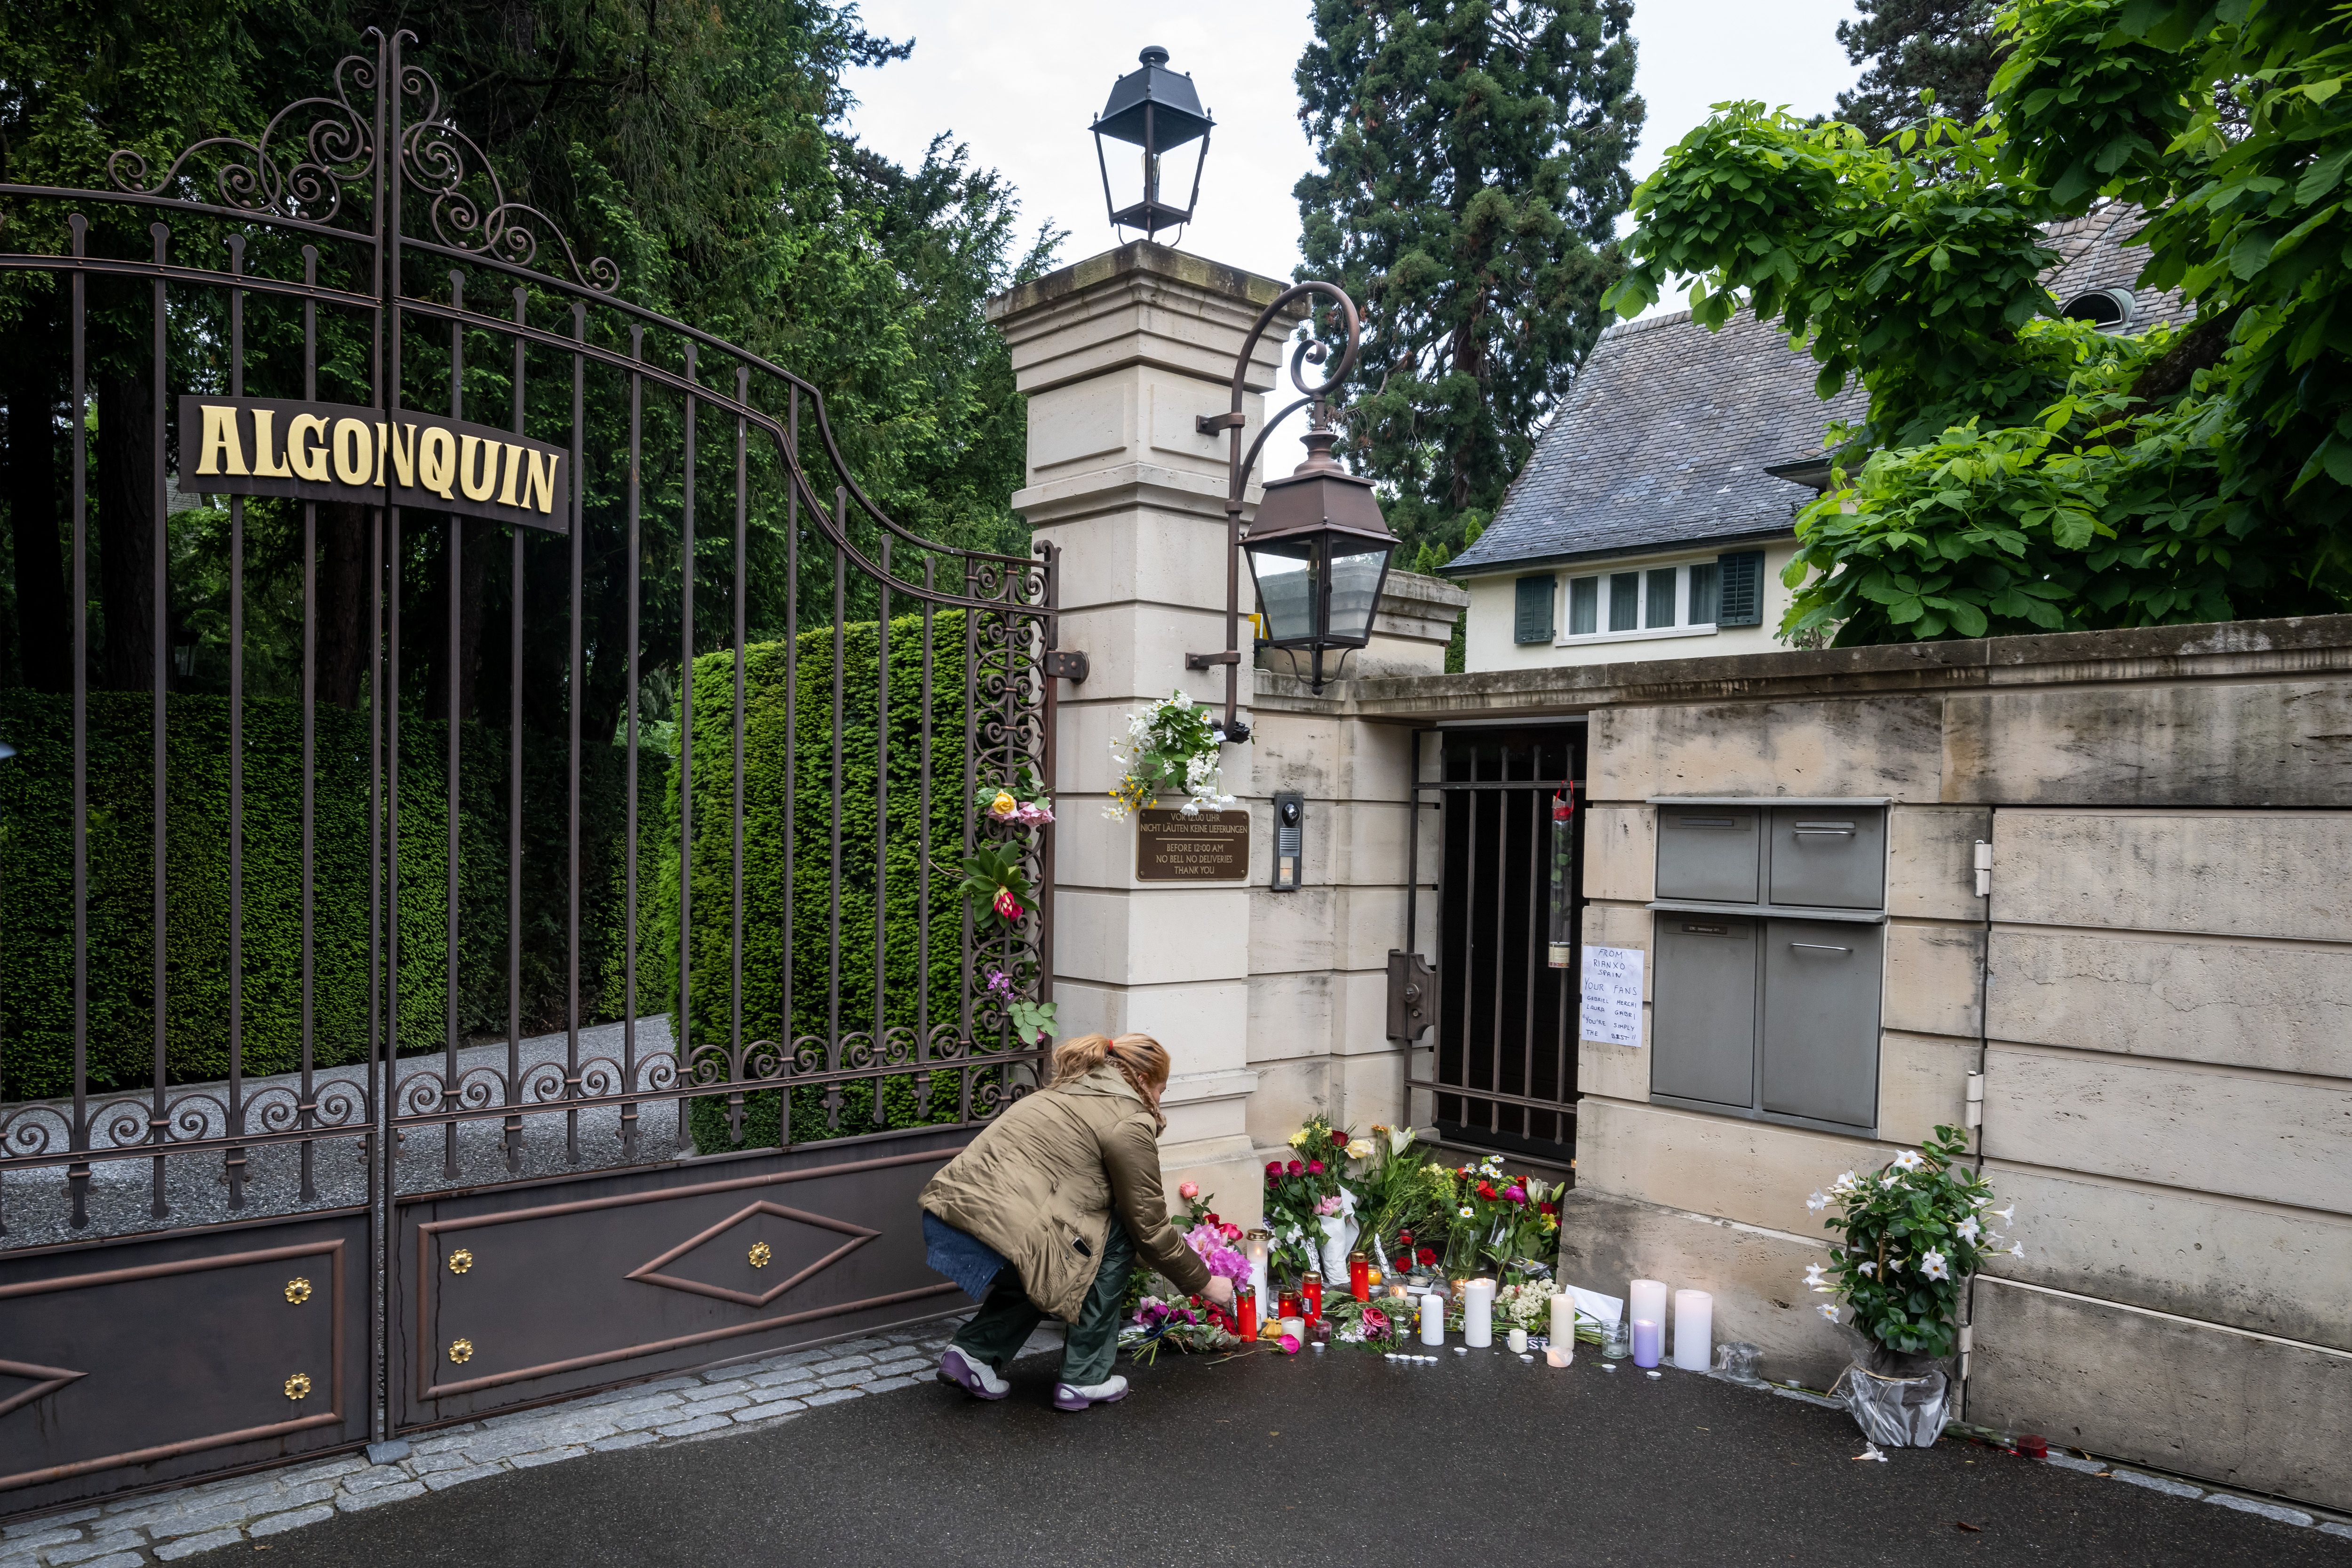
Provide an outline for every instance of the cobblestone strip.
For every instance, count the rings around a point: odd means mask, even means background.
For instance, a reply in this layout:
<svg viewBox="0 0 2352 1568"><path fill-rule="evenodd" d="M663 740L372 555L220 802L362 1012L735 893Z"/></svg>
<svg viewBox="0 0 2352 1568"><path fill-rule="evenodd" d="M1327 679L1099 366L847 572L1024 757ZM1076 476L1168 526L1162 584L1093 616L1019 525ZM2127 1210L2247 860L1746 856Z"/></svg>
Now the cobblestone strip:
<svg viewBox="0 0 2352 1568"><path fill-rule="evenodd" d="M0 1568L146 1568L438 1490L594 1452L679 1443L787 1422L806 1409L910 1386L930 1375L955 1322L942 1321L619 1389L551 1406L436 1430L409 1442L404 1455L382 1464L349 1455L42 1517L0 1529ZM1059 1336L1043 1329L1021 1352L1025 1356L1059 1349Z"/></svg>

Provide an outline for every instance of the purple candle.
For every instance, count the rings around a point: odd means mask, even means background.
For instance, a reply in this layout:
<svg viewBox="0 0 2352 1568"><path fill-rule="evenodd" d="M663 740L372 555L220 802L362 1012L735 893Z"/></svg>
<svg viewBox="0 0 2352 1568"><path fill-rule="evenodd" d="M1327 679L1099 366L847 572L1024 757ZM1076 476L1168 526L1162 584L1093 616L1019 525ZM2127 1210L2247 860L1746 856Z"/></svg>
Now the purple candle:
<svg viewBox="0 0 2352 1568"><path fill-rule="evenodd" d="M1660 1364L1662 1338L1660 1324L1645 1319L1635 1319L1632 1324L1633 1360L1638 1368L1654 1368Z"/></svg>

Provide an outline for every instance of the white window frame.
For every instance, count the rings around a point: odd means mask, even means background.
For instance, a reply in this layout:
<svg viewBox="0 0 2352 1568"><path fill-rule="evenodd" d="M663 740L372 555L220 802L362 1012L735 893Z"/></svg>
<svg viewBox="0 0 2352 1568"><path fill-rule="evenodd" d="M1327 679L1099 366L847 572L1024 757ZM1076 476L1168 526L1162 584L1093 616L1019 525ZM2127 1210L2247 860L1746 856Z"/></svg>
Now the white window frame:
<svg viewBox="0 0 2352 1568"><path fill-rule="evenodd" d="M1672 561L1617 562L1560 574L1558 632L1553 644L1557 647L1716 636L1718 628L1713 622L1693 624L1685 620L1690 612L1691 568L1714 563L1717 557L1710 555ZM1637 628L1614 632L1606 628L1609 608L1609 578L1630 571L1639 575L1636 592ZM1648 574L1670 568L1675 572L1675 599L1676 625L1653 627L1649 623ZM1572 623L1575 582L1587 579L1595 581L1596 619L1600 628L1591 633L1573 633L1568 629Z"/></svg>

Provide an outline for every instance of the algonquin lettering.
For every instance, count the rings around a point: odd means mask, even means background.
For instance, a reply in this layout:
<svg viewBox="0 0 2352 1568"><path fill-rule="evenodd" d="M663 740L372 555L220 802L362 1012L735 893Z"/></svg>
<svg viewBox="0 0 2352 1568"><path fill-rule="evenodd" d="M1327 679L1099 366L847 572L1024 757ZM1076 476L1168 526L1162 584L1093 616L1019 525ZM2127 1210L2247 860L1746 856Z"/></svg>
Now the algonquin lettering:
<svg viewBox="0 0 2352 1568"><path fill-rule="evenodd" d="M466 514L559 531L569 527L567 455L562 449L514 434L436 415L280 399L186 395L179 400L182 441L193 451L192 487L206 492L337 500Z"/></svg>

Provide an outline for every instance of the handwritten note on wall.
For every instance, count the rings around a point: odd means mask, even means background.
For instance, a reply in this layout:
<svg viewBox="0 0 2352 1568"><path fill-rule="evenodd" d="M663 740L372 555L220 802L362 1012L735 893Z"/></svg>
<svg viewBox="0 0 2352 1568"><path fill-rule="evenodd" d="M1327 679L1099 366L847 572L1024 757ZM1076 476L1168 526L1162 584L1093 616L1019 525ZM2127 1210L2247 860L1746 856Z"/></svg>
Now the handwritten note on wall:
<svg viewBox="0 0 2352 1568"><path fill-rule="evenodd" d="M1584 1040L1638 1047L1643 1045L1643 950L1587 946L1582 951L1580 1036Z"/></svg>

